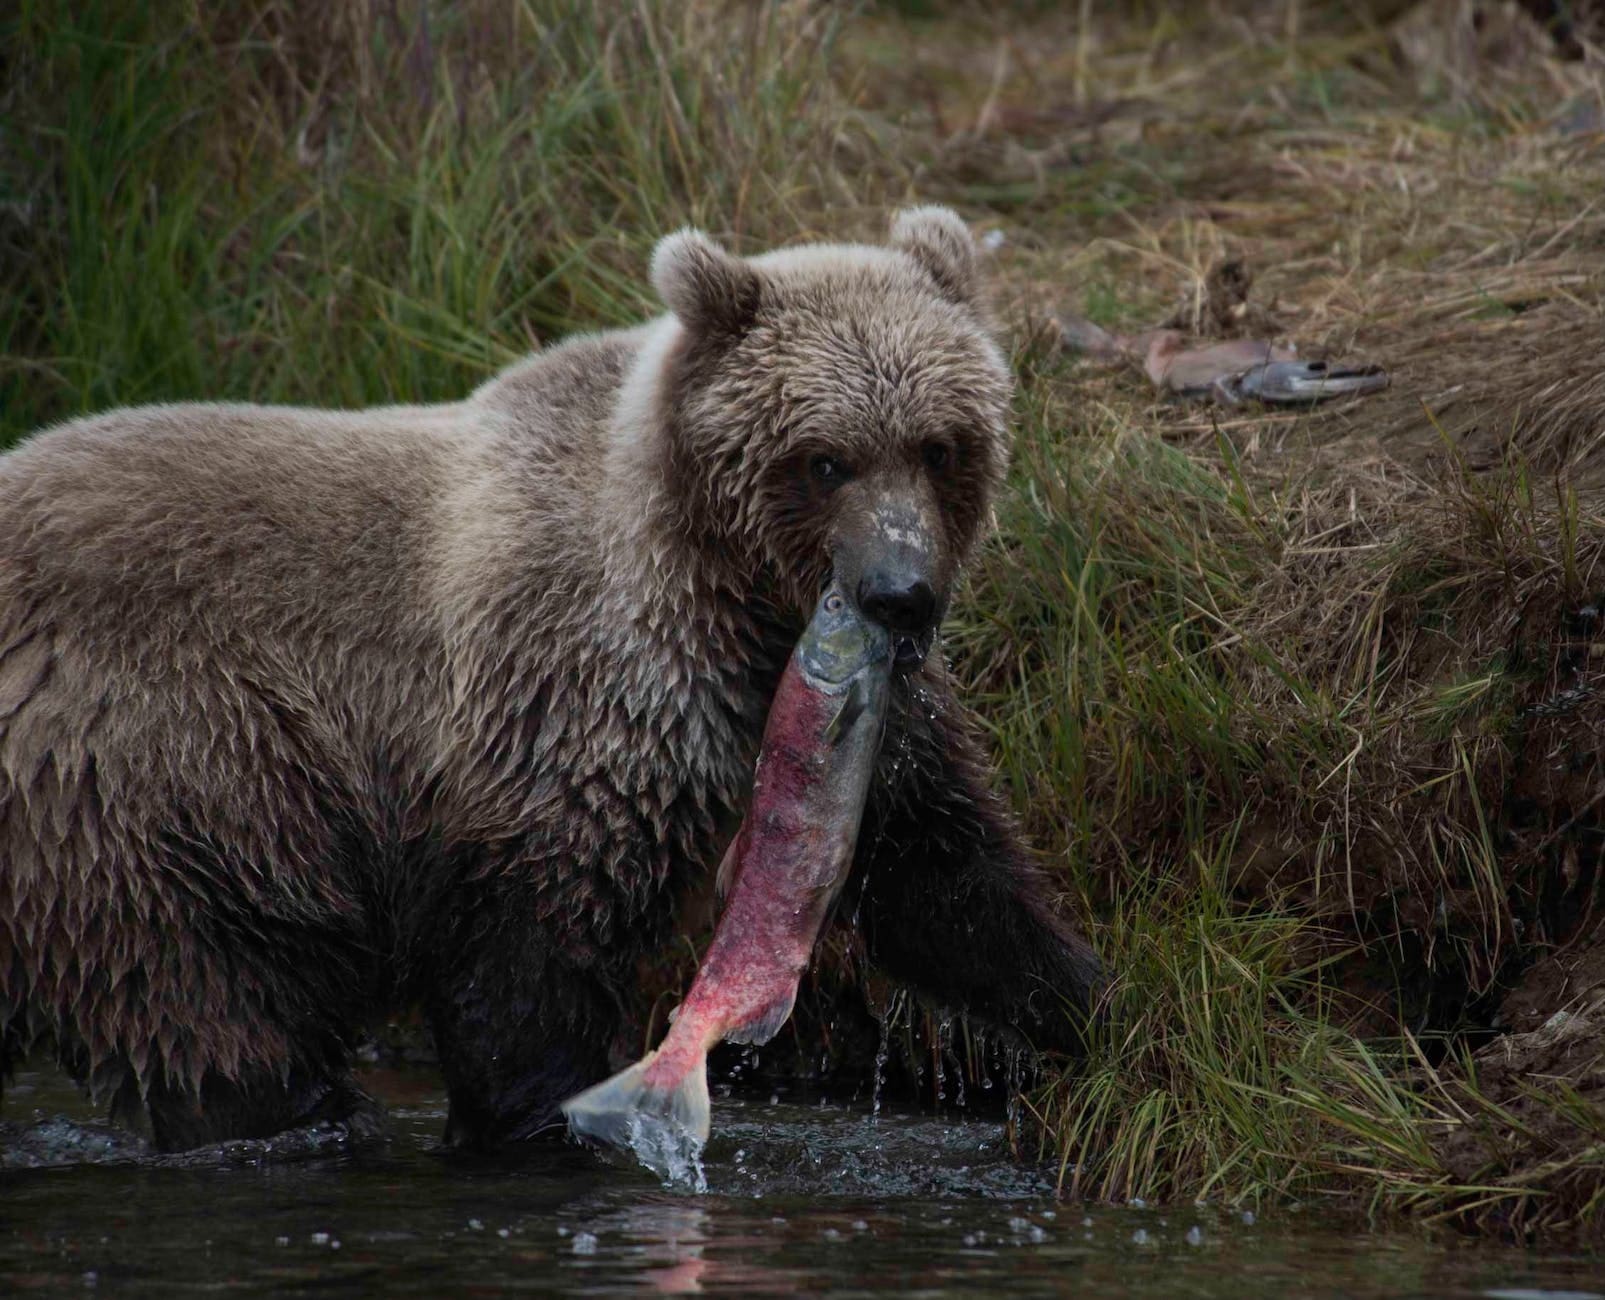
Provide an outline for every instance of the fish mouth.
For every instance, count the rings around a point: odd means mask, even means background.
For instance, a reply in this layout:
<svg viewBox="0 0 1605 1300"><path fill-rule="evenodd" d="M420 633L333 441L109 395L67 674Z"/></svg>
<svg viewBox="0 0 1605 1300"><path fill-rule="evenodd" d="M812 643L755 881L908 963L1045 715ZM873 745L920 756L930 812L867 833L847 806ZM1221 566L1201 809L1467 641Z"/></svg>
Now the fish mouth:
<svg viewBox="0 0 1605 1300"><path fill-rule="evenodd" d="M893 638L893 667L900 674L910 674L922 666L929 654L935 639L935 628L931 627L916 635L903 633L895 634Z"/></svg>
<svg viewBox="0 0 1605 1300"><path fill-rule="evenodd" d="M940 620L935 621L918 633L898 631L893 629L881 629L890 636L893 674L899 676L909 675L918 670L924 663L933 647ZM824 596L836 581L836 573L834 567L826 573L820 586L820 595ZM857 609L857 601L852 604Z"/></svg>

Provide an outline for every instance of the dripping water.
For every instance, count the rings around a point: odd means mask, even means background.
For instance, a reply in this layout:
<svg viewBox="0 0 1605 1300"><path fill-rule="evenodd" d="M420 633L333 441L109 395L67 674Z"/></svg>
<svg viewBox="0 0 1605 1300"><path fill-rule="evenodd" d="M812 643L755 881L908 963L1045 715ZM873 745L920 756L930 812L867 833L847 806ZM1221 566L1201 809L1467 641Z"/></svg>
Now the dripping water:
<svg viewBox="0 0 1605 1300"><path fill-rule="evenodd" d="M951 1033L951 1018L945 1014L938 1018L933 1039L933 1064L935 1099L938 1110L947 1097L946 1088L946 1061Z"/></svg>

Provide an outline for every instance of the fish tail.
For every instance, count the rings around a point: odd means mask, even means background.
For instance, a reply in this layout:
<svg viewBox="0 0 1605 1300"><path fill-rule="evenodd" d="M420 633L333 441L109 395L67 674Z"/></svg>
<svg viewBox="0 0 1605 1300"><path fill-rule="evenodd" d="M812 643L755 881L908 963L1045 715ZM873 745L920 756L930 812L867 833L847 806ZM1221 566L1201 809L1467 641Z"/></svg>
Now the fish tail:
<svg viewBox="0 0 1605 1300"><path fill-rule="evenodd" d="M643 1138L680 1136L693 1142L699 1151L710 1133L710 1102L704 1057L669 1086L646 1077L659 1052L653 1050L635 1064L564 1102L561 1108L574 1135L640 1154Z"/></svg>

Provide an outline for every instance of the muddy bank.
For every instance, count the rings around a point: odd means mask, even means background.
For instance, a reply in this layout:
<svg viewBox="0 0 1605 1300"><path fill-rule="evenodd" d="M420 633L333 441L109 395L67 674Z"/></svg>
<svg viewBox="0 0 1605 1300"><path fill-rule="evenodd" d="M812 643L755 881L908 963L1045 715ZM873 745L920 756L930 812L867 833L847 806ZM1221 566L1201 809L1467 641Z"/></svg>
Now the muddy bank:
<svg viewBox="0 0 1605 1300"><path fill-rule="evenodd" d="M1594 1211L1605 1184L1605 938L1596 933L1586 943L1540 958L1503 999L1497 1022L1507 1028L1464 1061L1444 1070L1443 1092L1450 1120L1434 1144L1447 1174L1457 1182L1506 1191L1488 1214L1466 1211L1466 1219L1520 1239L1552 1225L1587 1231L1597 1224Z"/></svg>

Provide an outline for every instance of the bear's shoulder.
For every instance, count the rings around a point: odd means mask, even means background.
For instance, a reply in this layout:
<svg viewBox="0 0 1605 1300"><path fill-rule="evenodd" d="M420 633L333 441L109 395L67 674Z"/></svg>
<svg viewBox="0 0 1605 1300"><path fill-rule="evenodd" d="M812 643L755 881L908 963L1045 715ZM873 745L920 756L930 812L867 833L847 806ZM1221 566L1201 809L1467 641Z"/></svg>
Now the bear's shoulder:
<svg viewBox="0 0 1605 1300"><path fill-rule="evenodd" d="M570 435L581 429L604 427L611 419L618 392L650 331L646 326L572 336L510 365L473 392L469 405L479 416L513 433Z"/></svg>

